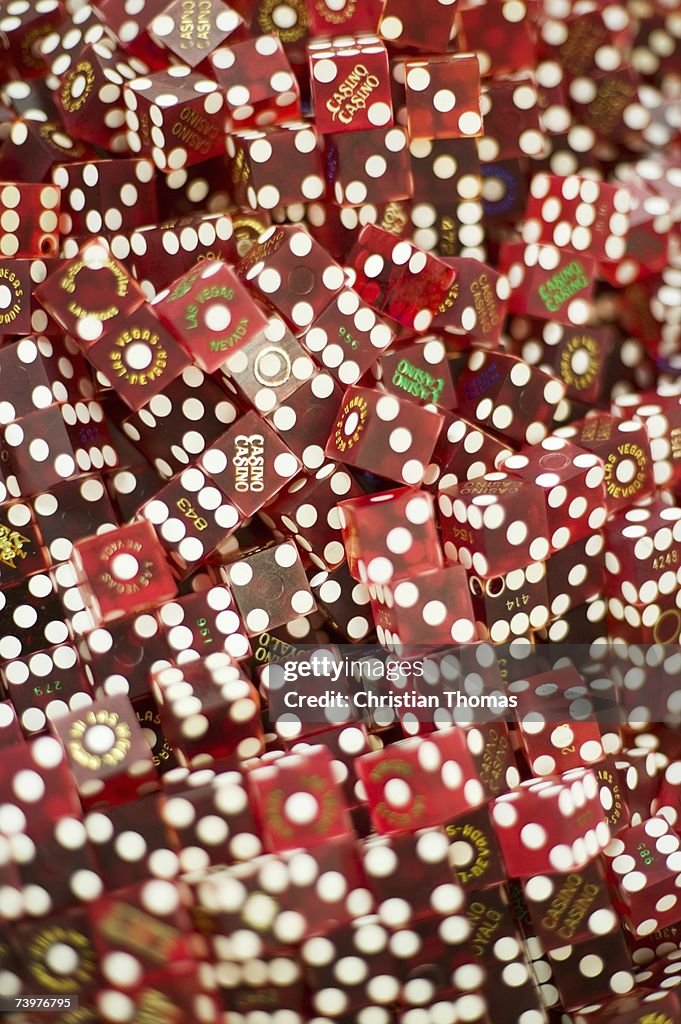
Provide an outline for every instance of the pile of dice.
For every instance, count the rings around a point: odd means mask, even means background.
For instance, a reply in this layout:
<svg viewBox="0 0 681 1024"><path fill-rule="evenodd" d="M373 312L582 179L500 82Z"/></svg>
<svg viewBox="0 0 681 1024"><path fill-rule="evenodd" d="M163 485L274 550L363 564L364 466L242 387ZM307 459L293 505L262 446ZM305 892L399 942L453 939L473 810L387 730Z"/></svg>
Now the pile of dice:
<svg viewBox="0 0 681 1024"><path fill-rule="evenodd" d="M554 1024L677 1024L681 1019L681 213L681 14L677 0L232 0L0 0L0 1010L12 1024ZM282 660L317 650L395 657L422 704L457 685L465 704L417 715L407 708L276 718ZM486 710L479 695L503 697L506 715ZM370 685L349 674L344 693Z"/></svg>

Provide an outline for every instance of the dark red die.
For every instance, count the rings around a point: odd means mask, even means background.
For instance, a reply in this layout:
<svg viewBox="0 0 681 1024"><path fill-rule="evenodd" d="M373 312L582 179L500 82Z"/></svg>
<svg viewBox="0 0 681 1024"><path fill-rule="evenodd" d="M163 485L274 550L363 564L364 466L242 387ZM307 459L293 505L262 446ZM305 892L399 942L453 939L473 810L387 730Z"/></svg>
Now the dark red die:
<svg viewBox="0 0 681 1024"><path fill-rule="evenodd" d="M110 621L147 608L176 596L176 586L153 528L149 522L139 522L109 532L101 536L87 538L74 544L74 562L80 585L85 589L87 600L99 621Z"/></svg>

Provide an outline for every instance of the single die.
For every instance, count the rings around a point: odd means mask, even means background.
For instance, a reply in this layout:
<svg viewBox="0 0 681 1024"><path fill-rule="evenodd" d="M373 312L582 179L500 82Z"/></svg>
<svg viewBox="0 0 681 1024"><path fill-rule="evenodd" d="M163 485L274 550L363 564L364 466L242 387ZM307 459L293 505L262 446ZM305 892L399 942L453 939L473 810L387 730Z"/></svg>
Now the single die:
<svg viewBox="0 0 681 1024"><path fill-rule="evenodd" d="M527 637L531 629L541 629L547 625L550 619L549 598L547 584L547 562L536 562L500 575L485 577L469 571L469 584L477 619L478 633L481 639L488 639L496 643L512 642L515 637Z"/></svg>
<svg viewBox="0 0 681 1024"><path fill-rule="evenodd" d="M352 828L342 791L333 774L331 755L324 746L313 745L301 753L284 755L270 766L255 767L248 772L247 780L257 818L266 848L275 852L294 849L302 845L309 848L336 838L342 838L352 835Z"/></svg>
<svg viewBox="0 0 681 1024"><path fill-rule="evenodd" d="M38 531L36 522L28 505L22 502L15 502L0 505L0 586L4 587L19 582L25 577L41 571L47 567L42 538Z"/></svg>
<svg viewBox="0 0 681 1024"><path fill-rule="evenodd" d="M84 46L78 53L77 59L62 77L56 93L56 101L58 114L68 131L81 140L113 153L127 151L125 131L125 106L123 96L123 83L139 74L143 66L138 62L130 60L123 50L111 45L107 38Z"/></svg>
<svg viewBox="0 0 681 1024"><path fill-rule="evenodd" d="M177 378L190 363L189 357L172 335L156 317L150 306L144 305L131 314L121 317L114 329L103 338L87 348L86 355L91 364L104 375L115 391L131 409L138 410L156 394Z"/></svg>
<svg viewBox="0 0 681 1024"><path fill-rule="evenodd" d="M124 267L111 256L107 243L102 239L93 239L82 248L78 256L62 264L61 268L50 275L36 290L36 296L51 316L80 343L87 345L96 341L121 323L121 318L134 312L144 301L143 293Z"/></svg>
<svg viewBox="0 0 681 1024"><path fill-rule="evenodd" d="M619 928L604 936L564 945L548 952L548 959L552 969L553 979L563 1004L570 1009L599 1001L631 992L635 985L635 979L623 929Z"/></svg>
<svg viewBox="0 0 681 1024"><path fill-rule="evenodd" d="M0 379L3 391L3 399L0 405L0 422L9 423L29 413L46 408L52 404L91 398L93 390L86 364L72 343L36 335L22 338L18 342L4 345L0 351Z"/></svg>
<svg viewBox="0 0 681 1024"><path fill-rule="evenodd" d="M299 547L309 554L310 561L321 568L334 569L345 560L346 555L341 532L341 514L336 505L340 497L347 500L348 494L355 498L363 494L359 485L345 468L328 463L312 476L301 476L283 489L261 514L261 519L284 534L294 537Z"/></svg>
<svg viewBox="0 0 681 1024"><path fill-rule="evenodd" d="M97 966L97 954L94 945L92 924L85 908L79 906L39 920L27 921L17 928L12 938L22 959L22 974L35 991L57 999L58 995L89 998L99 983L100 977Z"/></svg>
<svg viewBox="0 0 681 1024"><path fill-rule="evenodd" d="M346 392L325 449L327 457L354 467L371 471L380 470L381 476L401 484L416 486L422 482L444 420L441 415L405 399L401 399L367 388L351 387Z"/></svg>
<svg viewBox="0 0 681 1024"><path fill-rule="evenodd" d="M289 226L281 228L274 226L263 234L237 268L238 276L265 301L276 309L296 333L301 334L326 307L345 284L345 277L342 270L307 232L297 227Z"/></svg>
<svg viewBox="0 0 681 1024"><path fill-rule="evenodd" d="M454 9L449 3L429 2L426 9L418 11L405 0L390 0L384 7L379 25L379 34L381 38L399 47L435 53L443 53L447 50L453 27Z"/></svg>
<svg viewBox="0 0 681 1024"><path fill-rule="evenodd" d="M127 695L137 710L141 701L149 696L151 687L151 671L160 664L170 664L171 651L165 640L159 623L153 613L142 613L120 619L115 622L99 626L87 633L79 643L79 652L88 676L92 680L98 696L106 697L122 693Z"/></svg>
<svg viewBox="0 0 681 1024"><path fill-rule="evenodd" d="M234 199L239 205L257 210L272 210L278 207L322 199L326 189L320 142L315 126L305 121L288 121L280 125L232 132L227 138L227 153L229 158ZM279 168L279 173L273 174L274 167Z"/></svg>
<svg viewBox="0 0 681 1024"><path fill-rule="evenodd" d="M447 333L462 334L484 347L496 349L504 321L510 289L508 279L494 268L472 257L447 257L446 261L456 272L457 276L454 284L433 321L433 329Z"/></svg>
<svg viewBox="0 0 681 1024"><path fill-rule="evenodd" d="M676 894L681 854L679 837L666 820L660 814L634 825L621 829L604 852L607 870L619 908L629 927L636 937L646 936L678 920L678 898Z"/></svg>
<svg viewBox="0 0 681 1024"><path fill-rule="evenodd" d="M394 743L382 750L363 755L356 760L356 768L365 788L374 826L382 834L437 825L482 803L484 795L463 731L455 727L437 732L426 738L414 737Z"/></svg>
<svg viewBox="0 0 681 1024"><path fill-rule="evenodd" d="M443 559L438 537L432 495L404 487L396 490L347 499L339 503L339 514L350 574L361 583L381 584L409 577L419 572L443 567Z"/></svg>
<svg viewBox="0 0 681 1024"><path fill-rule="evenodd" d="M88 837L94 848L102 877L106 879L108 892L118 891L149 878L173 880L179 872L179 861L161 821L158 794L149 793L108 806L101 805L86 815L84 823Z"/></svg>
<svg viewBox="0 0 681 1024"><path fill-rule="evenodd" d="M499 469L504 459L513 453L512 447L461 417L445 413L445 422L424 478L424 485L429 490L437 491L467 480L472 480Z"/></svg>
<svg viewBox="0 0 681 1024"><path fill-rule="evenodd" d="M588 251L589 255L600 261L620 261L625 253L631 199L627 189L572 175L562 178L554 175L538 174L531 181L523 233L524 241L559 245L577 252Z"/></svg>
<svg viewBox="0 0 681 1024"><path fill-rule="evenodd" d="M449 643L468 643L477 639L476 626L466 572L462 565L451 565L443 568L413 574L398 582L370 585L369 590L372 601L372 610L379 642L397 653L402 652L405 645L425 644L429 647Z"/></svg>
<svg viewBox="0 0 681 1024"><path fill-rule="evenodd" d="M225 653L216 652L201 659L187 662L180 668L159 668L153 674L153 693L158 707L164 734L175 751L180 764L187 767L203 767L220 759L242 761L260 754L264 748L259 697L256 690L237 664Z"/></svg>
<svg viewBox="0 0 681 1024"><path fill-rule="evenodd" d="M37 495L32 502L33 511L40 529L41 536L53 564L68 561L72 554L74 541L114 528L119 524L118 516L108 496L100 476L94 474L56 484L47 492Z"/></svg>
<svg viewBox="0 0 681 1024"><path fill-rule="evenodd" d="M301 615L306 615L315 610L316 606L295 544L291 540L255 550L244 558L225 567L226 575L240 614L244 620L249 636L253 636L291 621ZM256 593L251 584L254 576L263 583Z"/></svg>
<svg viewBox="0 0 681 1024"><path fill-rule="evenodd" d="M361 231L348 259L357 276L353 286L360 296L374 308L416 333L425 333L430 327L434 317L456 278L456 272L442 261L404 240L400 241L393 234L368 223Z"/></svg>
<svg viewBox="0 0 681 1024"><path fill-rule="evenodd" d="M535 446L529 446L506 458L501 464L501 470L543 488L551 550L554 552L600 529L606 521L606 512L603 463L596 455L551 434Z"/></svg>
<svg viewBox="0 0 681 1024"><path fill-rule="evenodd" d="M226 106L232 128L258 127L286 122L300 117L300 89L280 39L275 34L248 39L230 46L220 47L208 56L215 78L226 97Z"/></svg>
<svg viewBox="0 0 681 1024"><path fill-rule="evenodd" d="M595 454L603 461L605 469L605 493L606 506L609 513L619 512L640 499L652 494L654 487L654 478L649 438L645 427L640 421L619 419L605 412L600 412L556 430L556 434Z"/></svg>
<svg viewBox="0 0 681 1024"><path fill-rule="evenodd" d="M313 323L302 337L301 342L319 364L324 366L341 385L346 386L356 383L366 370L370 368L394 340L394 330L367 306L352 289L343 289Z"/></svg>
<svg viewBox="0 0 681 1024"><path fill-rule="evenodd" d="M185 64L194 67L204 61L210 53L229 39L230 43L242 41L247 34L243 19L236 10L219 0L209 6L190 6L180 0L174 0L149 24L149 34L155 42L169 50Z"/></svg>
<svg viewBox="0 0 681 1024"><path fill-rule="evenodd" d="M350 643L359 643L370 637L373 630L373 624L368 587L364 584L355 582L350 575L347 565L343 564L331 572L317 572L311 577L310 582L318 607L336 631Z"/></svg>
<svg viewBox="0 0 681 1024"><path fill-rule="evenodd" d="M568 545L560 551L552 553L546 563L546 578L551 615L558 616L602 594L605 588L605 556L603 535L599 532Z"/></svg>
<svg viewBox="0 0 681 1024"><path fill-rule="evenodd" d="M312 994L312 1008L325 1019L337 1019L341 1016L338 1007L343 1006L343 1016L352 1019L352 1013L370 1002L374 1013L386 1004L391 1004L399 995L401 986L398 961L390 951L391 933L375 915L359 917L349 925L332 927L325 933L322 946L319 939L312 938L302 945L301 958L306 970L306 979ZM362 966L360 971L348 974L346 967L348 960Z"/></svg>
<svg viewBox="0 0 681 1024"><path fill-rule="evenodd" d="M601 861L595 860L585 866L581 871L557 876L539 875L525 881L523 885L523 894L534 931L545 951L568 944L574 944L611 933L618 927L618 916L609 894L604 868Z"/></svg>
<svg viewBox="0 0 681 1024"><path fill-rule="evenodd" d="M611 518L605 527L606 554L605 559L606 570L605 591L609 595L639 606L645 606L659 599L660 595L675 593L681 583L681 511L654 499L644 507L634 507Z"/></svg>
<svg viewBox="0 0 681 1024"><path fill-rule="evenodd" d="M99 622L108 622L147 608L175 596L176 586L153 527L149 522L143 520L99 536L89 537L74 544L73 561L79 584L85 592L87 602Z"/></svg>
<svg viewBox="0 0 681 1024"><path fill-rule="evenodd" d="M531 15L527 7L521 10L510 9L500 0L493 0L486 12L481 8L456 10L456 18L461 42L468 50L475 51L478 56L482 76L497 76L507 73L513 73L523 68L534 69L536 65L536 49Z"/></svg>
<svg viewBox="0 0 681 1024"><path fill-rule="evenodd" d="M660 487L675 487L679 474L678 461L675 456L675 443L676 431L681 424L681 406L677 395L661 395L657 392L644 392L624 394L617 397L614 402L611 411L624 417L639 420L644 423L650 440L651 454L654 463L653 468L656 484Z"/></svg>
<svg viewBox="0 0 681 1024"><path fill-rule="evenodd" d="M147 158L128 158L83 160L79 155L73 162L62 163L60 159L52 171L52 180L62 191L61 234L83 239L99 232L129 232L158 218L156 192L152 187L155 171L153 162ZM130 254L130 244L126 245L121 253L115 252L115 235L112 239L112 254L118 259L126 259Z"/></svg>
<svg viewBox="0 0 681 1024"><path fill-rule="evenodd" d="M583 679L572 666L513 681L507 687L509 693L516 696L515 714L519 728L518 733L523 751L534 775L541 777L585 765L591 765L603 760L605 754L600 727L594 713L594 707Z"/></svg>
<svg viewBox="0 0 681 1024"><path fill-rule="evenodd" d="M214 378L206 376L198 367L190 366L179 377L144 407L124 420L122 424L123 433L137 446L162 477L170 478L192 461L236 419L239 409Z"/></svg>
<svg viewBox="0 0 681 1024"><path fill-rule="evenodd" d="M591 317L591 301L596 270L596 263L590 256L582 254L578 257L569 251L564 252L557 247L509 242L503 242L500 251L500 269L507 275L512 289L509 304L509 311L572 326L584 326Z"/></svg>
<svg viewBox="0 0 681 1024"><path fill-rule="evenodd" d="M244 517L249 517L274 499L277 494L302 468L300 462L276 433L256 412L250 412L239 418L229 430L215 441L200 457L199 466L225 493Z"/></svg>
<svg viewBox="0 0 681 1024"><path fill-rule="evenodd" d="M408 131L411 139L442 139L475 137L482 134L482 120L480 108L480 68L476 54L459 53L438 57L432 57L422 60L409 59L405 63L405 82Z"/></svg>
<svg viewBox="0 0 681 1024"><path fill-rule="evenodd" d="M3 824L3 831L13 834L25 833L38 839L43 835L47 836L60 820L80 817L82 812L74 779L64 752L58 742L50 736L41 736L12 749L11 771L6 771L0 781L0 797L4 806L8 807L8 815Z"/></svg>
<svg viewBox="0 0 681 1024"><path fill-rule="evenodd" d="M308 471L318 470L325 463L324 446L318 442L325 440L335 423L337 411L344 393L327 372L320 372L312 375L271 413L267 419Z"/></svg>
<svg viewBox="0 0 681 1024"><path fill-rule="evenodd" d="M96 402L78 402L74 405L66 403L52 406L26 416L7 426L0 444L8 488L13 495L32 495L53 484L58 484L76 474L106 467L113 468L117 463L117 455L111 443L107 427L103 420L103 408Z"/></svg>
<svg viewBox="0 0 681 1024"><path fill-rule="evenodd" d="M301 345L281 319L275 314L267 320L265 326L254 339L227 358L222 368L228 387L235 389L245 402L262 415L268 414L311 379L315 369L314 364Z"/></svg>
<svg viewBox="0 0 681 1024"><path fill-rule="evenodd" d="M213 774L209 771L190 772L186 769L180 768L164 776L165 789L160 804L160 816L179 854L180 865L183 872L206 870L210 865L222 865L243 861L251 861L262 853L262 842L258 834L242 772L230 771Z"/></svg>
<svg viewBox="0 0 681 1024"><path fill-rule="evenodd" d="M185 65L178 65L129 81L124 86L128 146L134 153L149 156L162 172L173 172L219 155L224 151L224 128L225 108L224 93L214 81L192 71Z"/></svg>
<svg viewBox="0 0 681 1024"><path fill-rule="evenodd" d="M152 524L169 561L180 575L184 576L211 557L242 522L239 512L223 491L196 466L191 466L170 481L139 509L139 515Z"/></svg>
<svg viewBox="0 0 681 1024"><path fill-rule="evenodd" d="M115 804L126 801L133 801L128 805L139 815L133 798L156 788L156 772L152 762L152 754L129 700L124 694L99 699L86 708L60 716L51 722L51 730L63 746L83 805L88 808L99 804ZM108 842L113 835L110 831L106 836Z"/></svg>
<svg viewBox="0 0 681 1024"><path fill-rule="evenodd" d="M52 257L59 254L59 217L61 194L59 189L51 185L34 184L21 181L17 184L0 182L0 221L2 232L0 251L4 257ZM23 216L17 211L21 206ZM30 209L30 216L25 215Z"/></svg>
<svg viewBox="0 0 681 1024"><path fill-rule="evenodd" d="M65 611L55 585L48 574L37 573L22 581L0 589L0 661L11 660L65 642L69 639L69 629L64 620Z"/></svg>
<svg viewBox="0 0 681 1024"><path fill-rule="evenodd" d="M581 868L609 844L610 833L598 795L598 787L594 772L590 769L580 768L562 775L522 783L514 790L495 799L491 805L491 816L510 877L529 878L537 874L561 874Z"/></svg>
<svg viewBox="0 0 681 1024"><path fill-rule="evenodd" d="M204 259L155 298L154 311L181 342L196 364L209 373L217 370L231 354L258 336L266 327L267 319L241 284L227 264L213 259Z"/></svg>
<svg viewBox="0 0 681 1024"><path fill-rule="evenodd" d="M392 393L400 397L406 394L419 404L434 405L441 409L453 409L457 403L447 353L443 342L437 336L426 336L413 342L398 346L380 359L374 370L374 374L388 393Z"/></svg>
<svg viewBox="0 0 681 1024"><path fill-rule="evenodd" d="M65 644L3 664L2 675L10 698L19 716L23 730L27 736L43 731L49 722L62 714L88 706L92 702L91 688L86 678L75 648Z"/></svg>
<svg viewBox="0 0 681 1024"><path fill-rule="evenodd" d="M164 604L157 612L169 647L178 663L183 664L192 658L200 658L217 651L226 653L236 661L249 657L252 652L245 628L236 610L234 600L228 588L223 586L215 586Z"/></svg>
<svg viewBox="0 0 681 1024"><path fill-rule="evenodd" d="M543 156L545 146L540 117L539 99L533 78L526 76L515 76L510 80L498 80L493 78L482 88L481 107L484 124L484 135L479 144L480 159L493 167L497 161L506 161L531 157L537 158Z"/></svg>
<svg viewBox="0 0 681 1024"><path fill-rule="evenodd" d="M440 491L438 500L446 555L485 578L522 568L532 562L545 559L549 553L549 533L546 513L541 492L536 484L514 478L508 473L499 472L487 474L475 480L445 488ZM499 549L499 540L502 536L506 539L503 549Z"/></svg>
<svg viewBox="0 0 681 1024"><path fill-rule="evenodd" d="M326 155L327 177L332 187L334 199L339 206L358 206L366 203L377 204L410 198L414 194L407 134L404 128L394 127L363 132L359 139L354 133L327 135L326 140Z"/></svg>
<svg viewBox="0 0 681 1024"><path fill-rule="evenodd" d="M55 31L62 21L63 13L56 0L47 0L39 5L22 6L17 8L5 0L0 10L5 36L3 47L5 54L3 70L3 82L6 78L24 80L42 76L46 70L46 65L38 44L41 39Z"/></svg>
<svg viewBox="0 0 681 1024"><path fill-rule="evenodd" d="M392 124L392 108L388 59L385 45L374 35L368 33L334 39L316 39L308 45L308 56L312 101L318 130L325 133L369 131L373 128L383 128Z"/></svg>
<svg viewBox="0 0 681 1024"><path fill-rule="evenodd" d="M482 428L496 431L515 443L537 444L547 435L556 407L565 395L565 385L557 379L529 365L522 360L502 352L488 352L478 349L470 354L467 365L456 383L459 414Z"/></svg>

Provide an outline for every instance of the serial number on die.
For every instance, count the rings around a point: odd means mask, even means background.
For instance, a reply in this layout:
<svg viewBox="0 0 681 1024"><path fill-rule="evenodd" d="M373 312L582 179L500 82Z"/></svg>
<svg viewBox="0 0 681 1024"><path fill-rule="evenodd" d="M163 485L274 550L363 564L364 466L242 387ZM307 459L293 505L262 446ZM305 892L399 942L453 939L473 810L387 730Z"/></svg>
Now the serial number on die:
<svg viewBox="0 0 681 1024"><path fill-rule="evenodd" d="M55 996L41 995L0 996L0 1012L14 1012L26 1010L37 1012L48 1012L78 1009L78 997L71 995Z"/></svg>

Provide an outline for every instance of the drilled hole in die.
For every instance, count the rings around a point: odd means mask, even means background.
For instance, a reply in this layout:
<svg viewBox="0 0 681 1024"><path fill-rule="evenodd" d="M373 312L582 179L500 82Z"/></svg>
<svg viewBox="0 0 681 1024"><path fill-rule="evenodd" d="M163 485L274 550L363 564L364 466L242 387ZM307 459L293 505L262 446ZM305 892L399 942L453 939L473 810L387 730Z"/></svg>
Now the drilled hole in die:
<svg viewBox="0 0 681 1024"><path fill-rule="evenodd" d="M127 581L133 579L139 572L139 564L136 558L132 554L122 553L114 557L111 564L111 575L115 578L122 581Z"/></svg>

